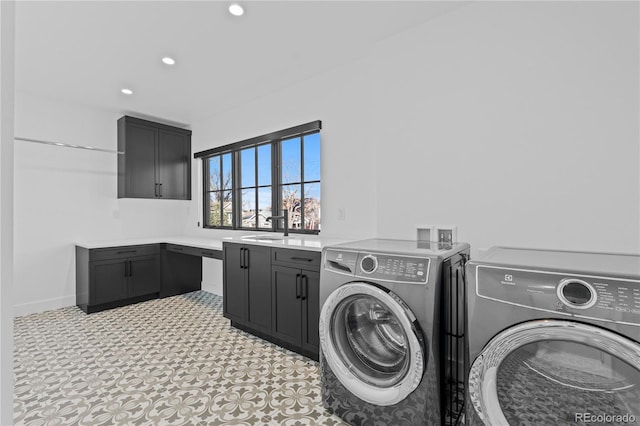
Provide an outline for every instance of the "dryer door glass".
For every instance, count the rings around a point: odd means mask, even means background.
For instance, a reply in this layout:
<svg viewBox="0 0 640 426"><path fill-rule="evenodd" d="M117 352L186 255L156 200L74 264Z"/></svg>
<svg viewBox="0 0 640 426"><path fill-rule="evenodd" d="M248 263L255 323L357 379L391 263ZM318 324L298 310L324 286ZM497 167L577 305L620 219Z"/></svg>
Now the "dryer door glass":
<svg viewBox="0 0 640 426"><path fill-rule="evenodd" d="M416 389L422 378L425 367L424 338L415 324L415 317L408 307L396 295L369 284L356 282L344 285L331 293L323 305L320 317L320 338L322 355L337 378L353 394L370 403L378 405L392 405L404 399Z"/></svg>
<svg viewBox="0 0 640 426"><path fill-rule="evenodd" d="M583 324L560 321L533 321L507 330L492 340L474 363L470 376L470 392L476 411L487 424L594 424L620 424L640 422L640 345L611 332Z"/></svg>
<svg viewBox="0 0 640 426"><path fill-rule="evenodd" d="M523 346L507 355L498 368L497 379L497 396L504 415L510 424L526 423L535 424L560 424L564 422L571 424L584 422L586 413L594 415L626 416L635 415L640 422L640 371L627 363L603 351L584 344L564 341L541 341Z"/></svg>

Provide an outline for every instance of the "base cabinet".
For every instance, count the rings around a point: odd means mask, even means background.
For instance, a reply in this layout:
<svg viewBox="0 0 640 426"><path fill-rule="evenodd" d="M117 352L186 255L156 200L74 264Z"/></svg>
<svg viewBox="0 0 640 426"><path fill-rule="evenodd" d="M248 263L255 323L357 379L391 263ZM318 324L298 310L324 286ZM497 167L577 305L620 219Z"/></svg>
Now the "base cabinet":
<svg viewBox="0 0 640 426"><path fill-rule="evenodd" d="M319 332L318 328L319 314L319 273L317 272L278 266L272 266L272 307L273 315L272 324L273 336L299 348L305 352L318 353L319 349Z"/></svg>
<svg viewBox="0 0 640 426"><path fill-rule="evenodd" d="M87 313L93 312L157 297L161 289L161 267L160 246L158 244L89 250L76 246L76 304Z"/></svg>
<svg viewBox="0 0 640 426"><path fill-rule="evenodd" d="M317 360L319 353L319 335L318 331L319 311L319 275L320 253L225 242L223 246L224 260L224 315L231 320L232 325L270 341Z"/></svg>
<svg viewBox="0 0 640 426"><path fill-rule="evenodd" d="M220 258L219 251L185 247L162 243L156 244L89 249L76 246L76 305L87 313L91 313L159 297L166 297L195 291L201 289L202 273L202 256Z"/></svg>
<svg viewBox="0 0 640 426"><path fill-rule="evenodd" d="M271 297L271 255L269 247L230 243L225 242L223 246L224 260L224 281L223 285L224 315L236 324L251 328L263 333L270 334L271 330L271 306L269 302Z"/></svg>

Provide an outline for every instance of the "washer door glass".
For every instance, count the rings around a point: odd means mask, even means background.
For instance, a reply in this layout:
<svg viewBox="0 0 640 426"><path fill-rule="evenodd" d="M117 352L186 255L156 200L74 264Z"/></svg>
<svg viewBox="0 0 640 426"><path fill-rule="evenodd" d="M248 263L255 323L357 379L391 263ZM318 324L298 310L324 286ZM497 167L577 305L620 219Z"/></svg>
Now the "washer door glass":
<svg viewBox="0 0 640 426"><path fill-rule="evenodd" d="M559 321L545 321L525 324L504 332L491 341L474 363L470 376L470 396L476 411L487 424L544 424L565 425L588 424L633 424L640 421L640 345L611 332L582 324Z"/></svg>
<svg viewBox="0 0 640 426"><path fill-rule="evenodd" d="M424 351L421 334L414 324L415 317L408 308L397 296L365 283L350 283L339 288L328 297L323 306L320 322L320 334L322 353L335 375L347 389L363 400L378 405L392 405L402 400L414 390L420 382L424 368Z"/></svg>
<svg viewBox="0 0 640 426"><path fill-rule="evenodd" d="M353 372L363 381L375 386L386 387L394 385L401 381L406 374L409 364L409 350L407 336L395 314L390 310L388 306L376 298L366 295L352 295L340 302L332 315L330 325L333 336L334 344L341 357L353 366Z"/></svg>

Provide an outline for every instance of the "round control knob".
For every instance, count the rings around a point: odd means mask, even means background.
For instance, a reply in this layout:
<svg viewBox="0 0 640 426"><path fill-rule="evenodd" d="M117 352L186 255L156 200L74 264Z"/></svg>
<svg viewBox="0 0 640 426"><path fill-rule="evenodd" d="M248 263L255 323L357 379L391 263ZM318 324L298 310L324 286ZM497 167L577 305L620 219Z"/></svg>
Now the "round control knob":
<svg viewBox="0 0 640 426"><path fill-rule="evenodd" d="M375 256L371 255L366 255L368 256L363 257L360 264L361 270L365 273L370 274L374 272L377 268L378 266L377 258Z"/></svg>
<svg viewBox="0 0 640 426"><path fill-rule="evenodd" d="M582 280L576 279L564 279L559 284L557 288L557 294L562 303L569 307L577 309L586 309L592 307L596 302L597 294L594 288L588 283Z"/></svg>

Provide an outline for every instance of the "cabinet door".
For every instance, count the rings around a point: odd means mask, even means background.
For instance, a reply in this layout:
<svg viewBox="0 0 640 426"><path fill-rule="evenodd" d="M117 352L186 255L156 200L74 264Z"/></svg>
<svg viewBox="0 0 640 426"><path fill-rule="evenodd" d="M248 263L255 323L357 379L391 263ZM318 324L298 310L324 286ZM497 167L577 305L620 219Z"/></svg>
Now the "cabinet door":
<svg viewBox="0 0 640 426"><path fill-rule="evenodd" d="M154 128L136 124L128 124L126 128L126 141L125 150L126 162L125 177L126 181L125 196L131 198L155 198L157 194L155 165L156 163L156 143L158 130Z"/></svg>
<svg viewBox="0 0 640 426"><path fill-rule="evenodd" d="M303 329L302 336L302 348L313 352L319 355L319 313L320 309L319 290L319 284L320 274L316 272L306 271L302 271L303 275L302 279L303 293L304 300L302 306L302 325Z"/></svg>
<svg viewBox="0 0 640 426"><path fill-rule="evenodd" d="M159 254L151 256L139 257L132 258L128 260L129 264L128 297L140 296L159 292L161 287L161 281L160 258Z"/></svg>
<svg viewBox="0 0 640 426"><path fill-rule="evenodd" d="M125 299L127 296L127 282L125 265L125 261L121 260L107 260L90 262L89 305L95 305Z"/></svg>
<svg viewBox="0 0 640 426"><path fill-rule="evenodd" d="M247 292L246 288L245 271L243 268L244 246L236 244L225 243L223 250L224 261L223 276L223 294L224 316L233 321L243 324L245 323L245 312Z"/></svg>
<svg viewBox="0 0 640 426"><path fill-rule="evenodd" d="M247 300L248 304L247 309L247 325L259 331L269 334L271 333L271 317L272 313L271 296L271 251L270 247L253 246L245 246L247 251L245 257L245 261L247 268Z"/></svg>
<svg viewBox="0 0 640 426"><path fill-rule="evenodd" d="M272 335L275 337L293 345L300 347L302 342L301 305L301 271L297 269L279 266L272 266Z"/></svg>
<svg viewBox="0 0 640 426"><path fill-rule="evenodd" d="M159 185L158 194L160 198L179 199L191 199L190 188L190 136L161 129L158 133L158 145L157 182Z"/></svg>

